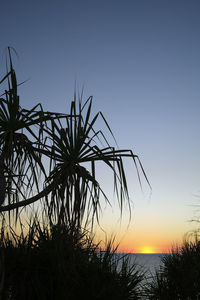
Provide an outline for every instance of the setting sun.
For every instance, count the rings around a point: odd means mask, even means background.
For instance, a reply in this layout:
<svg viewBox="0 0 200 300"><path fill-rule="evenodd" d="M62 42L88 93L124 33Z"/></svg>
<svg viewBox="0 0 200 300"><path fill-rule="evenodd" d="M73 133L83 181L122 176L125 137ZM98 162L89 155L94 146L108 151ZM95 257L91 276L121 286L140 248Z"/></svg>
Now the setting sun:
<svg viewBox="0 0 200 300"><path fill-rule="evenodd" d="M141 246L140 253L148 254L153 253L155 253L154 248L150 246L143 246L142 248Z"/></svg>

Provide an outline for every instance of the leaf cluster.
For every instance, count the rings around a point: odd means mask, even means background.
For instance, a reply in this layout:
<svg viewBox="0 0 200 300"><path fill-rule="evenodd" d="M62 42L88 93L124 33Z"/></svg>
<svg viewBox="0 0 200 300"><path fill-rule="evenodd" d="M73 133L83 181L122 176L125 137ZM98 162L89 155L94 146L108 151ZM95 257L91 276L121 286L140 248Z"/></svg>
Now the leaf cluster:
<svg viewBox="0 0 200 300"><path fill-rule="evenodd" d="M28 110L21 107L18 92L18 84L12 61L11 48L8 48L8 54L9 70L0 83L7 82L8 89L4 91L0 99L0 211L15 212L17 218L20 209L41 199L51 223L57 221L71 224L75 227L80 227L83 223L88 224L89 221L99 220L102 198L110 204L96 176L96 164L100 161L112 171L113 177L114 190L117 196L121 212L125 203L130 206L130 202L127 182L123 159L128 158L132 160L137 172L139 181L141 185L140 171L144 176L148 184L149 182L139 159L131 150L121 149L109 144L102 130L96 130L97 119L101 118L109 133L114 137L109 125L101 111L92 117L92 96L82 103L82 96L77 97L75 92L74 98L71 104L69 114L65 114L44 111L40 103Z"/></svg>

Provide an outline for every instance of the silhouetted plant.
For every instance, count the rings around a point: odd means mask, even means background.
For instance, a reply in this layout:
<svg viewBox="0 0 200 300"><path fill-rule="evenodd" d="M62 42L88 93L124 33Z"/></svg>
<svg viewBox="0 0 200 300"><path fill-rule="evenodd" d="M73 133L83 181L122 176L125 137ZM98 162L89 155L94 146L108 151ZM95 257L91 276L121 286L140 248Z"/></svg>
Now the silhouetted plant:
<svg viewBox="0 0 200 300"><path fill-rule="evenodd" d="M147 293L150 299L167 300L177 300L179 299L184 300L188 299L193 300L198 300L200 297L200 242L198 241L193 242L189 241L185 241L182 246L172 249L172 254L166 254L162 260L163 264L157 272L152 281L148 285L147 289Z"/></svg>
<svg viewBox="0 0 200 300"><path fill-rule="evenodd" d="M115 252L116 248L113 248L112 242L108 243L107 247L105 251L101 251L99 245L94 243L93 239L86 231L80 232L75 232L62 223L51 227L47 224L42 224L35 216L28 225L28 229L22 227L19 235L12 228L2 229L1 238L1 248L5 257L5 263L4 286L2 300L13 299L46 299L50 300L57 299L75 300L84 299L90 300L101 299L113 299L118 300L139 299L140 285L142 278L142 273L137 270L135 265L129 266L129 262L127 256L119 257Z"/></svg>
<svg viewBox="0 0 200 300"><path fill-rule="evenodd" d="M19 98L17 90L17 81L9 49L8 48L10 66L10 70L1 82L8 80L8 90L4 92L5 97L0 99L0 205L0 211L10 211L22 207L41 199L46 207L46 211L51 221L55 223L57 218L64 223L69 223L75 227L80 227L84 219L93 221L95 217L98 221L100 206L100 196L103 195L104 199L108 201L95 175L96 162L101 161L112 171L114 178L114 189L118 198L121 211L126 200L130 206L127 182L123 162L123 158L127 157L132 159L137 171L138 177L140 182L138 163L144 177L148 180L138 157L130 150L123 150L117 149L108 143L102 131L95 129L96 122L100 116L112 136L113 134L101 111L91 118L92 96L83 104L81 98L77 99L75 95L68 115L44 112L39 104L29 111L20 107ZM49 174L45 169L43 158L48 159L49 165ZM92 167L87 169L89 163ZM37 106L40 110L36 111ZM42 171L42 177L39 176Z"/></svg>
<svg viewBox="0 0 200 300"><path fill-rule="evenodd" d="M102 119L105 126L113 138L113 134L105 118L101 112L92 117L91 113L92 105L92 97L83 103L81 97L77 98L75 94L68 114L44 112L40 103L30 110L21 108L16 75L13 66L11 54L11 48L8 48L8 60L9 70L0 82L0 84L7 82L7 88L1 96L0 101L0 209L2 221L0 247L0 292L3 299L68 299L72 300L85 299L139 299L139 286L143 276L135 269L135 265L129 267L128 259L123 257L121 265L110 244L103 252L84 229L89 223L92 229L94 219L99 221L99 214L101 206L101 196L109 202L96 176L96 163L100 161L112 171L114 189L118 199L121 213L126 200L130 208L128 188L123 161L124 157L131 158L136 169L140 183L140 170L148 182L146 175L139 159L131 150L121 150L109 144L102 131L95 128L98 118ZM23 221L20 226L18 229L6 228L7 212L9 212L9 224L13 221L10 212L14 212L16 226L20 221L20 215L19 208L23 208L37 201L41 199L39 215L29 219L27 232Z"/></svg>
<svg viewBox="0 0 200 300"><path fill-rule="evenodd" d="M38 104L28 111L20 106L20 99L18 95L18 85L16 75L13 67L10 48L8 48L9 62L10 71L9 71L0 82L0 85L7 80L7 88L1 96L0 101L0 211L9 211L15 208L34 202L27 199L35 189L38 194L36 198L31 199L35 201L39 199L44 195L39 193L40 178L41 172L45 177L45 169L42 160L41 149L43 146L43 127L48 120L52 120L58 117L61 118L63 114L52 113L43 111L42 106Z"/></svg>

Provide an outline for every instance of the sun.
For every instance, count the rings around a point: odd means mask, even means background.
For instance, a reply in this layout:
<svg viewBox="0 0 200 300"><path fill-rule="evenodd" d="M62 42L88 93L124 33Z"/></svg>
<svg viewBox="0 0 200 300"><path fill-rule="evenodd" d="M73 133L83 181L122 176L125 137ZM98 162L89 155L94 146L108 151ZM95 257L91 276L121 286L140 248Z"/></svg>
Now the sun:
<svg viewBox="0 0 200 300"><path fill-rule="evenodd" d="M148 254L155 253L154 249L152 248L154 247L148 246L143 246L142 248L141 246L140 253Z"/></svg>

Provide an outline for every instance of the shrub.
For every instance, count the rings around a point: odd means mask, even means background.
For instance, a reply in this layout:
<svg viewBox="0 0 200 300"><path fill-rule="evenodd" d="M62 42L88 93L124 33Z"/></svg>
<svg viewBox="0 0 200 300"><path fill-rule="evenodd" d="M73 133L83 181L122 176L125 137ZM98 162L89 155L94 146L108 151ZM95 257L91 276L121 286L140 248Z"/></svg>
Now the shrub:
<svg viewBox="0 0 200 300"><path fill-rule="evenodd" d="M139 291L142 274L137 270L135 265L129 266L129 262L126 256L120 257L114 252L117 250L112 248L112 243L108 243L107 247L105 251L101 251L99 245L94 243L93 238L85 231L72 231L64 225L56 225L49 227L34 219L29 226L27 235L22 228L19 235L11 229L8 235L7 229L2 230L1 241L1 250L5 258L4 283L2 299L49 299L67 299L74 300L85 299L89 300L102 299L119 299L123 300L130 299L139 299Z"/></svg>
<svg viewBox="0 0 200 300"><path fill-rule="evenodd" d="M153 278L151 283L149 283L146 290L149 297L149 299L175 300L178 299L196 300L200 299L200 241L190 242L185 241L182 246L172 250L172 254L166 254L162 260L163 264L157 272Z"/></svg>

